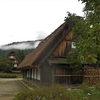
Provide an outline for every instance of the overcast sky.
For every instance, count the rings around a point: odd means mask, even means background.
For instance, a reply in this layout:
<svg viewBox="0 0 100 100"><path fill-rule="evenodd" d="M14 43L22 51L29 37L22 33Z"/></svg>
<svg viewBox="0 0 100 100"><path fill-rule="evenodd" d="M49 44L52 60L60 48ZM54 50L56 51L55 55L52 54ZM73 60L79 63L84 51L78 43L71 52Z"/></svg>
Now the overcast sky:
<svg viewBox="0 0 100 100"><path fill-rule="evenodd" d="M82 2L78 2L78 0L0 0L0 45L4 45L9 43L16 42L31 40L34 40L44 38L48 35L52 33L56 28L64 22L64 17L67 16L67 11L72 12L70 13L75 13L78 15L79 15L83 16L84 14L82 11L84 5L80 3Z"/></svg>

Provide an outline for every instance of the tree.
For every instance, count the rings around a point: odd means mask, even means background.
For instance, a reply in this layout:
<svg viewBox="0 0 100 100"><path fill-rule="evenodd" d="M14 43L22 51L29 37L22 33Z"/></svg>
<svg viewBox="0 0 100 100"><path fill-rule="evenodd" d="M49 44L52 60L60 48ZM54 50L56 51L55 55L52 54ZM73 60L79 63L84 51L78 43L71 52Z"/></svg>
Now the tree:
<svg viewBox="0 0 100 100"><path fill-rule="evenodd" d="M83 10L85 15L84 14L84 18L81 20L76 22L74 28L73 27L74 38L75 36L78 40L79 41L75 43L77 54L78 52L78 56L77 57L80 63L84 63L93 64L98 65L96 66L100 65L100 44L99 46L100 40L100 1L98 0L78 0L85 4L85 6Z"/></svg>
<svg viewBox="0 0 100 100"><path fill-rule="evenodd" d="M0 57L0 71L3 72L11 72L12 68L13 70L13 65L11 61L6 57L2 57L1 59Z"/></svg>
<svg viewBox="0 0 100 100"><path fill-rule="evenodd" d="M98 64L100 64L99 59L100 61L100 44L99 46L100 40L100 1L96 0L78 0L83 2L81 3L85 3L85 6L83 10L85 13L85 19L84 24L83 22L81 26L79 26L80 22L78 22L74 29L74 32L75 34L80 33L79 35L81 35L81 37L80 41L76 44L79 49L78 49L81 55L80 56L79 54L80 58L84 58L81 60L89 63L94 64L100 65ZM78 28L84 29L85 31L86 32L82 31L78 31ZM84 25L85 27L82 26Z"/></svg>
<svg viewBox="0 0 100 100"><path fill-rule="evenodd" d="M21 62L25 57L25 55L24 50L18 50L17 53L16 53L20 61Z"/></svg>

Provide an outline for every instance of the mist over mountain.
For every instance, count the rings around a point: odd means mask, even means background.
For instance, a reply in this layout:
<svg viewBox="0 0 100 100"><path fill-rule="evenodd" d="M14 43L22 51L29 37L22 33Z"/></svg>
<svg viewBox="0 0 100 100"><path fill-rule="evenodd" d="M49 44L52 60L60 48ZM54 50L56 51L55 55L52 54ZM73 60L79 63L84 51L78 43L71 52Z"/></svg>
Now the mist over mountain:
<svg viewBox="0 0 100 100"><path fill-rule="evenodd" d="M0 50L7 50L18 49L22 50L29 49L33 49L37 47L38 45L42 40L41 38L40 40L30 41L25 41L19 42L15 42L1 46L0 45Z"/></svg>
<svg viewBox="0 0 100 100"><path fill-rule="evenodd" d="M27 41L15 42L8 44L0 46L0 58L3 56L5 56L12 50L16 52L20 51L18 50L24 51L25 56L26 55L34 50L42 40L43 39L38 39L40 40L31 41Z"/></svg>

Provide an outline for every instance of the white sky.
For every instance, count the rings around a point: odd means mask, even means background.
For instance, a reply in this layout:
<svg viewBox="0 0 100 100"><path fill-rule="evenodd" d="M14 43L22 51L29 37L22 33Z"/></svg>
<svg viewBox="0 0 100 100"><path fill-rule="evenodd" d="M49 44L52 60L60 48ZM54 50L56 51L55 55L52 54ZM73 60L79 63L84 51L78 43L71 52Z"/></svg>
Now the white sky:
<svg viewBox="0 0 100 100"><path fill-rule="evenodd" d="M78 15L79 15L83 16L84 12L83 14L82 10L84 6L84 5L80 3L82 2L78 2L78 0L0 0L0 45L8 44L8 43L24 41L30 40L34 40L38 39L43 38L48 35L52 33L56 28L64 22L64 17L67 16L67 11L72 12L70 13L75 13Z"/></svg>

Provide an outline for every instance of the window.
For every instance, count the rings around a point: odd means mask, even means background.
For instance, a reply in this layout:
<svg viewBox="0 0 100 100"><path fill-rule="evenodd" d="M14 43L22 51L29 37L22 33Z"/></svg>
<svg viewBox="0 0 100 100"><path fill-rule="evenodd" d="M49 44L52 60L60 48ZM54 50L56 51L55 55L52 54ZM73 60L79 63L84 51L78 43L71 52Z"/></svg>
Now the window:
<svg viewBox="0 0 100 100"><path fill-rule="evenodd" d="M14 59L14 56L10 56L10 59Z"/></svg>
<svg viewBox="0 0 100 100"><path fill-rule="evenodd" d="M15 69L17 66L17 64L14 64Z"/></svg>
<svg viewBox="0 0 100 100"><path fill-rule="evenodd" d="M76 48L77 47L73 44L76 42L72 42L71 46L72 48Z"/></svg>

